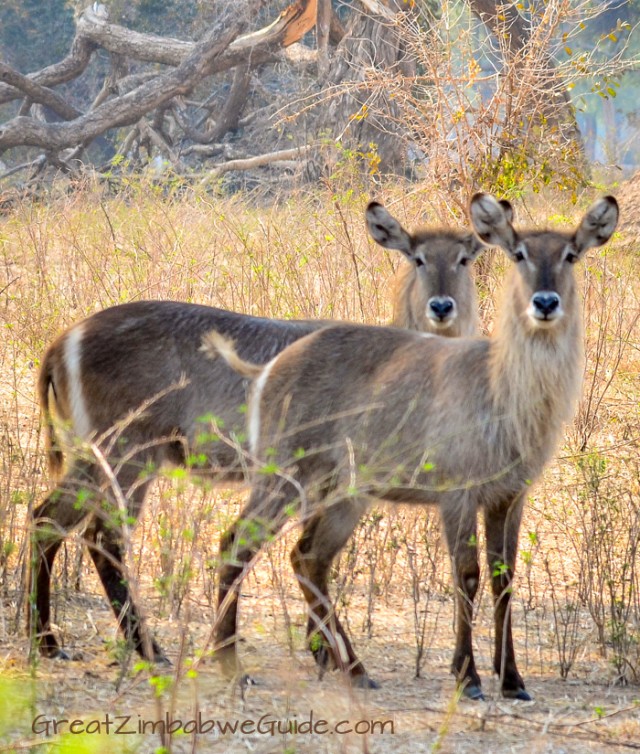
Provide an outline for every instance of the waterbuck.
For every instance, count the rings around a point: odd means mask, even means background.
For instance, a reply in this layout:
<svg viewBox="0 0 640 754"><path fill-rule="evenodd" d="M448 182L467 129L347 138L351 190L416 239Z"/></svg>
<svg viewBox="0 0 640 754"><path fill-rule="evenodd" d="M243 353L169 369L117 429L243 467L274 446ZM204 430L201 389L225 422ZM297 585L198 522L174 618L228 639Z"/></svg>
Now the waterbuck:
<svg viewBox="0 0 640 754"><path fill-rule="evenodd" d="M250 498L239 519L222 538L216 643L220 651L235 662L238 597L243 574L262 545L300 508L304 532L291 557L312 617L309 629L316 634L311 643L325 663L344 668L357 685L372 685L330 606L327 585L330 566L373 497L400 503L439 505L454 570L457 606L457 632L452 671L467 698L482 699L481 681L475 666L472 644L473 601L478 587L477 512L482 509L495 612L494 666L505 698L531 699L516 665L511 626L511 590L523 504L531 487L554 452L564 422L571 417L583 370L581 311L573 265L590 248L607 242L619 219L617 201L609 195L591 206L575 232L515 230L508 207L487 194L476 194L469 207L473 226L481 240L502 247L514 264L506 286L498 331L493 338L444 339L397 329L346 324L317 332L292 344L263 368L238 357L226 334L211 333L204 339L217 367L221 356L254 381L248 415L251 454L266 463L254 479Z"/></svg>
<svg viewBox="0 0 640 754"><path fill-rule="evenodd" d="M163 659L160 647L152 640L145 646L140 625L140 615L123 574L122 520L127 517L137 519L154 474L164 462L189 466L195 473L215 476L216 481L244 479L241 451L236 445L212 437L210 417L215 416L226 437L240 436L245 420L238 410L245 400L245 380L220 360L213 366L201 349L203 335L214 329L233 339L241 356L258 363L266 363L293 341L331 323L318 321L284 321L264 319L208 307L168 301L128 303L101 311L68 329L50 346L42 362L37 390L46 420L51 469L60 474L64 457L55 435L50 403L77 443L71 448L65 476L34 513L29 624L44 656L65 658L50 625L50 578L55 556L67 533L87 521L85 539L107 596L127 638L141 655L150 659ZM411 235L379 204L371 202L365 214L372 237L383 247L400 250L412 265L397 296L396 311L404 311L407 325L454 336L475 330L477 319L474 284L469 268L483 246L470 231L420 230ZM94 453L82 452L77 441L94 440Z"/></svg>

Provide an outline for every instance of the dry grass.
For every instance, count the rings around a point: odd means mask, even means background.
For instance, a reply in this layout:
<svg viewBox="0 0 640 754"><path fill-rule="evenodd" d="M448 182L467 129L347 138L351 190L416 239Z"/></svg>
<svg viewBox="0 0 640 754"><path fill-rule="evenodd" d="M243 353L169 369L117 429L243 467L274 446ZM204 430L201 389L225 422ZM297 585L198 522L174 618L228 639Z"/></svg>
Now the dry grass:
<svg viewBox="0 0 640 754"><path fill-rule="evenodd" d="M111 613L76 538L66 544L57 560L53 618L67 647L82 653L84 659L66 666L48 660L29 668L24 623L27 512L48 487L34 388L38 362L47 343L66 325L110 304L144 298L180 299L279 317L334 317L380 324L390 318L389 289L398 260L367 241L362 213L369 194L319 192L256 207L245 200L187 194L171 198L142 183L113 199L92 188L46 205L23 206L0 221L0 437L0 637L4 648L0 668L0 741L43 742L28 728L34 716L95 718L108 712L159 719L168 708L184 719L197 705L204 715L222 720L319 716L329 720L395 720L394 735L174 736L172 750L241 751L470 751L589 752L637 749L640 669L640 410L638 315L640 308L635 239L623 235L606 249L593 251L583 268L588 357L584 398L557 458L531 496L523 525L515 606L515 635L520 667L536 700L531 706L501 702L490 669L492 619L488 584L483 580L475 637L489 702L483 705L456 702L448 667L452 645L452 582L435 512L380 508L365 518L335 569L336 602L364 662L383 683L382 691L367 694L346 689L333 673L318 683L312 661L304 649L304 606L287 561L295 531L272 544L244 586L242 610L243 656L259 684L242 697L205 664L188 674L207 642L214 611L214 562L219 534L235 514L244 492L215 489L167 476L156 485L134 535L134 572L156 635L175 662L175 670L162 677L132 671L133 657L116 668L108 664L114 652L123 657ZM426 192L379 188L377 193L409 227L456 215L443 196L428 199ZM517 207L519 217L562 224L581 214L550 196ZM484 324L490 330L494 297L505 265L495 254L480 279ZM152 751L160 745L159 735L94 739L95 751L120 746Z"/></svg>

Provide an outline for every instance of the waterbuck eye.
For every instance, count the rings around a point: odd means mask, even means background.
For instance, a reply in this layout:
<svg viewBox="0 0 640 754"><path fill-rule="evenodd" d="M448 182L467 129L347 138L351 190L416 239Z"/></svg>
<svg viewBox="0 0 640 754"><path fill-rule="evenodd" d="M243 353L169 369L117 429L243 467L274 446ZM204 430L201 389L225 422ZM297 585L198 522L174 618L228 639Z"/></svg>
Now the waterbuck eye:
<svg viewBox="0 0 640 754"><path fill-rule="evenodd" d="M514 252L514 260L518 263L524 260L525 259L524 252L518 250Z"/></svg>
<svg viewBox="0 0 640 754"><path fill-rule="evenodd" d="M462 257L459 262L460 266L464 266L463 267L467 265L469 261L469 258L467 257Z"/></svg>
<svg viewBox="0 0 640 754"><path fill-rule="evenodd" d="M577 254L576 254L572 252L568 252L565 256L565 261L570 264L572 264L576 262L578 258Z"/></svg>

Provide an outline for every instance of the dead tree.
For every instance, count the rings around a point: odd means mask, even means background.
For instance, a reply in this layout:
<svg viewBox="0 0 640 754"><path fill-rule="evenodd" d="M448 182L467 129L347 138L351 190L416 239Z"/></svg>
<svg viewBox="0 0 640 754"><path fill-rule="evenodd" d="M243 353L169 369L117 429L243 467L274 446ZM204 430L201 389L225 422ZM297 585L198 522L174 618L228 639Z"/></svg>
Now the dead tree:
<svg viewBox="0 0 640 754"><path fill-rule="evenodd" d="M107 7L98 4L86 9L78 20L76 35L68 54L62 61L26 76L0 63L0 104L22 99L18 115L0 126L0 154L14 147L34 147L44 151L46 162L72 172L83 149L97 137L114 128L133 127L120 141L119 151L123 153L135 143L152 145L180 170L180 151L188 144L215 145L240 120L250 81L251 71L261 64L282 59L283 49L297 40L316 23L316 0L298 0L279 15L273 23L254 32L241 34L245 27L241 21L219 22L196 43L136 32L109 22ZM112 70L95 100L81 113L53 88L78 78L85 70L99 47L111 53ZM213 114L206 101L192 106L185 105L185 97L192 94L204 79L235 69L229 93L221 110ZM152 70L128 74L123 61L155 64ZM41 170L43 159L39 157L34 163ZM44 120L42 105L49 117Z"/></svg>
<svg viewBox="0 0 640 754"><path fill-rule="evenodd" d="M241 19L221 19L197 43L136 32L111 22L106 7L96 3L81 14L69 53L63 60L27 76L0 62L0 105L20 100L18 114L0 126L0 154L17 147L40 150L28 160L18 154L19 169L29 168L40 174L48 164L71 173L82 166L88 145L111 129L120 129L113 140L118 161L143 165L158 153L178 174L194 176L205 182L232 170L244 170L266 165L307 166L314 177L335 162L335 151L329 159L314 148L328 141L360 157L367 169L404 173L409 141L419 142L412 113L421 121L419 103L403 110L395 96L397 87L410 100L416 76L416 54L439 3L426 0L419 7L401 0L357 0L344 30L328 0L296 0L271 24L250 33ZM536 44L532 30L513 4L487 0L469 0L469 6L500 40L505 62L503 78L512 79L512 103L521 98L520 107L513 107L512 128L505 123L500 135L500 147L506 152L519 141L535 141L538 119L545 122L544 140L552 128L563 163L582 148L570 101L549 58L539 66L540 55L529 64L526 52ZM56 87L76 80L86 69L98 49L110 54L111 68L93 102L71 105ZM315 26L317 50L301 47L290 76L291 92L279 85L288 77L258 67L294 59L284 51ZM288 102L295 101L288 113L310 113L302 126L298 122L283 141L273 128L265 138L271 118ZM232 132L250 128L239 150L229 143ZM299 102L312 91L317 106L314 111ZM256 91L262 91L260 107L251 100ZM530 101L530 92L539 93L544 102ZM0 178L16 174L15 163ZM532 113L523 126L522 111ZM276 87L264 84L278 76ZM301 151L292 157L292 146ZM203 160L212 160L203 170Z"/></svg>
<svg viewBox="0 0 640 754"><path fill-rule="evenodd" d="M371 158L380 160L380 168L384 171L400 172L404 163L404 142L397 128L397 107L384 90L378 87L369 89L366 85L367 71L375 69L391 74L398 72L407 76L415 75L415 66L406 49L400 27L396 23L398 14L403 12L406 6L395 0L362 0L362 8L353 15L345 36L336 50L325 84L325 92L343 84L343 92L330 100L320 119L319 130L327 130L330 124L338 124L340 129L332 135L346 145L364 154L373 153Z"/></svg>

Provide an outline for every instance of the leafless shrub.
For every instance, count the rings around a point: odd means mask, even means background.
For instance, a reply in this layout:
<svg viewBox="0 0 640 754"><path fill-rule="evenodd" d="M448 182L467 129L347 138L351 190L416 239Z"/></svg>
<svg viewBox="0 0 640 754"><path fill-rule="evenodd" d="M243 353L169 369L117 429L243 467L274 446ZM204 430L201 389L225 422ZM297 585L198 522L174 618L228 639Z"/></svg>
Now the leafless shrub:
<svg viewBox="0 0 640 754"><path fill-rule="evenodd" d="M620 368L624 368L624 362L635 337L636 328L640 319L640 309L633 290L629 288L624 261L611 268L611 254L620 255L620 249L603 251L592 256L585 272L584 298L583 307L587 323L586 336L587 366L583 393L573 426L573 442L580 451L585 451L595 430L609 419L605 399L614 382Z"/></svg>
<svg viewBox="0 0 640 754"><path fill-rule="evenodd" d="M640 499L638 488L639 471L637 458L612 459L595 451L578 457L578 468L582 476L580 517L584 538L584 563L588 564L587 577L584 584L586 603L597 630L599 647L603 657L608 658L615 672L615 680L620 683L639 679L640 639ZM628 463L628 475L622 470Z"/></svg>
<svg viewBox="0 0 640 754"><path fill-rule="evenodd" d="M479 189L492 190L510 198L522 196L525 187L536 192L546 187L570 191L575 202L579 189L588 183L589 170L569 93L579 81L595 81L593 96L607 97L611 79L634 65L624 44L613 55L601 53L606 37L587 52L573 50L574 40L588 20L595 18L606 7L586 1L551 0L541 3L515 6L476 2L468 3L485 21L471 15L465 3L443 3L440 18L416 7L387 21L405 51L406 63L388 67L375 60L362 59L358 77L288 107L302 114L315 107L328 108L332 99L349 94L354 102L363 102L351 116L350 129L359 134L362 121L372 120L380 133L381 147L388 133L404 139L409 172L434 190L453 195L461 212L470 194ZM336 140L338 160L359 158L365 171L375 175L380 164L375 137L357 147L343 147L341 139Z"/></svg>
<svg viewBox="0 0 640 754"><path fill-rule="evenodd" d="M568 570L566 561L562 558L560 548L551 555L545 558L544 565L548 577L549 589L554 621L553 626L553 631L557 654L559 671L561 678L566 679L569 675L581 647L586 640L584 634L581 630L581 604L579 597L582 585L586 576L584 569L584 561L580 565L577 585L573 578L574 574Z"/></svg>

